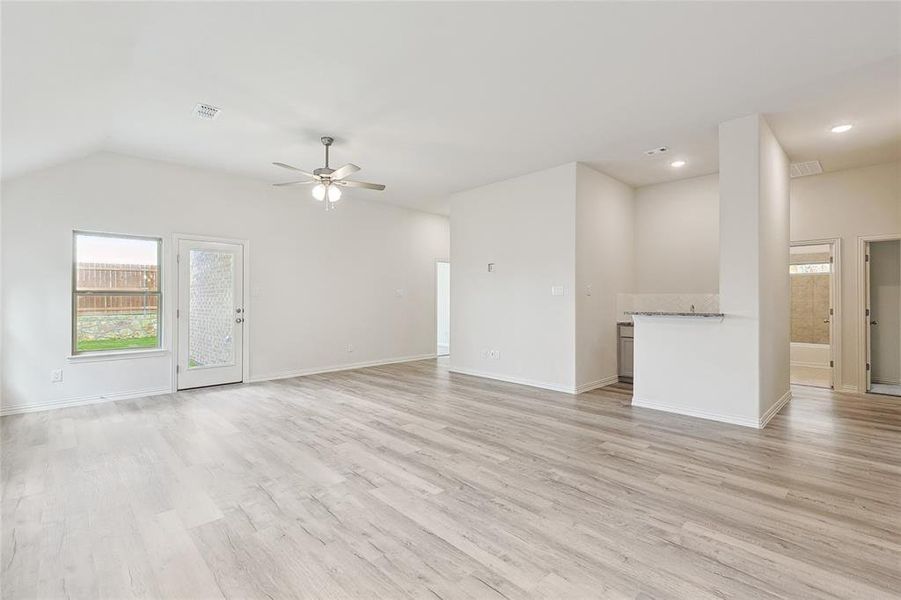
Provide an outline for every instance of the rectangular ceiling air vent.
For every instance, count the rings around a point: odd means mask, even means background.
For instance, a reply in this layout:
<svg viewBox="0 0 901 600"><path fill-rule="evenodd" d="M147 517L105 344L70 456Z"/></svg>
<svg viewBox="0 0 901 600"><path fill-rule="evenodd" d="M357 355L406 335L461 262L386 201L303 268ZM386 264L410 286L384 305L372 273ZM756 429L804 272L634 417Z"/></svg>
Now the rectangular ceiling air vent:
<svg viewBox="0 0 901 600"><path fill-rule="evenodd" d="M215 119L219 114L221 112L219 108L207 104L199 103L193 108L193 113L200 118L210 120Z"/></svg>
<svg viewBox="0 0 901 600"><path fill-rule="evenodd" d="M809 161L797 163L792 163L790 166L790 177L794 178L820 174L824 171L823 170L819 161L813 160L815 161Z"/></svg>

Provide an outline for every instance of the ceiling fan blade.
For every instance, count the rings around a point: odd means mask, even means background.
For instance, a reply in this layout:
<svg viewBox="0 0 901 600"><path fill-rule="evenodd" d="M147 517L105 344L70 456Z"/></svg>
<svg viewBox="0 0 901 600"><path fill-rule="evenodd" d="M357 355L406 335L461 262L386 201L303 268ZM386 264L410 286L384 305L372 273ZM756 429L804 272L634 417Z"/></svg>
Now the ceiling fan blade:
<svg viewBox="0 0 901 600"><path fill-rule="evenodd" d="M306 185L313 184L318 182L314 180L307 181L298 181L278 183L271 184L274 186L281 186L302 185Z"/></svg>
<svg viewBox="0 0 901 600"><path fill-rule="evenodd" d="M360 170L359 166L349 163L341 167L340 167L330 174L330 178L332 181L336 181L348 176Z"/></svg>
<svg viewBox="0 0 901 600"><path fill-rule="evenodd" d="M386 186L382 184L371 183L367 182L355 181L346 181L342 180L333 182L337 185L356 188L361 188L377 190L384 190Z"/></svg>
<svg viewBox="0 0 901 600"><path fill-rule="evenodd" d="M318 179L317 176L312 173L303 170L283 163L277 162L273 162L272 164L279 167L299 172L310 178L314 179Z"/></svg>

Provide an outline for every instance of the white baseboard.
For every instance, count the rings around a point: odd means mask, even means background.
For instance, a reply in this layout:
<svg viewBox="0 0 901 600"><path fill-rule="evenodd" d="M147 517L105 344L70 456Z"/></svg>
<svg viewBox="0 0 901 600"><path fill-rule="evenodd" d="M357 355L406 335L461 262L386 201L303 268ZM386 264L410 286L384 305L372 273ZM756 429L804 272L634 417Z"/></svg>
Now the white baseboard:
<svg viewBox="0 0 901 600"><path fill-rule="evenodd" d="M873 383L891 385L897 385L901 384L901 380L895 379L886 379L873 377L871 380Z"/></svg>
<svg viewBox="0 0 901 600"><path fill-rule="evenodd" d="M449 353L449 345L445 345L439 344L437 347L437 353L439 356L448 355Z"/></svg>
<svg viewBox="0 0 901 600"><path fill-rule="evenodd" d="M756 428L760 427L758 419L718 413L694 409L687 409L683 407L678 407L658 402L644 400L633 396L632 402L632 406L637 407L644 408L710 420L742 426Z"/></svg>
<svg viewBox="0 0 901 600"><path fill-rule="evenodd" d="M172 393L172 388L166 387L107 394L68 398L49 402L15 406L3 406L0 410L0 416L34 412L65 408L152 396ZM435 354L424 354L415 356L399 357L385 360L369 361L345 365L341 365L323 368L306 369L253 377L249 381L254 382L295 377L299 376L355 369L435 358Z"/></svg>
<svg viewBox="0 0 901 600"><path fill-rule="evenodd" d="M559 384L543 382L521 378L501 375L469 369L454 367L450 367L450 372L478 377L511 383L566 393L575 395L613 384L618 382L618 376L614 375L598 380L574 387Z"/></svg>
<svg viewBox="0 0 901 600"><path fill-rule="evenodd" d="M789 402L792 396L791 391L787 391L778 401L769 408L763 416L758 419L733 415L729 415L694 409L687 409L683 407L676 407L662 403L644 400L633 397L632 406L662 411L737 425L759 429L764 428L769 421Z"/></svg>
<svg viewBox="0 0 901 600"><path fill-rule="evenodd" d="M48 402L14 406L3 406L0 410L0 416L19 414L74 407L108 402L153 396L172 393L171 387L157 388L124 392L111 394L95 395L61 399Z"/></svg>
<svg viewBox="0 0 901 600"><path fill-rule="evenodd" d="M570 394L574 394L578 393L575 387L559 384L543 382L485 372L469 369L451 366L449 369L450 372L500 381L566 393Z"/></svg>
<svg viewBox="0 0 901 600"><path fill-rule="evenodd" d="M361 362L341 365L286 371L254 376L249 379L249 382L257 382L291 378L317 374L328 373L407 362L411 362L437 358L435 353L425 354Z"/></svg>
<svg viewBox="0 0 901 600"><path fill-rule="evenodd" d="M763 430L768 423L792 398L792 393L790 389L760 417L759 424L759 428Z"/></svg>
<svg viewBox="0 0 901 600"><path fill-rule="evenodd" d="M579 394L583 393L617 383L619 379L618 375L613 375L595 381L580 385L576 387L576 393Z"/></svg>

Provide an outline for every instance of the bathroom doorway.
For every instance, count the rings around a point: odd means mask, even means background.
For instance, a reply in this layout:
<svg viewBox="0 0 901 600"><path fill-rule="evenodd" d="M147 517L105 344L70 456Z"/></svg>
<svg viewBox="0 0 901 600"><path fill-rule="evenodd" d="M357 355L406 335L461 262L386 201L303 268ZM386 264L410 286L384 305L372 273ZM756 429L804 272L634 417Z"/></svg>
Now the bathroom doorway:
<svg viewBox="0 0 901 600"><path fill-rule="evenodd" d="M834 389L836 383L837 362L836 339L840 328L834 325L838 322L837 297L838 240L819 240L791 243L789 267L791 291L790 379L792 384Z"/></svg>

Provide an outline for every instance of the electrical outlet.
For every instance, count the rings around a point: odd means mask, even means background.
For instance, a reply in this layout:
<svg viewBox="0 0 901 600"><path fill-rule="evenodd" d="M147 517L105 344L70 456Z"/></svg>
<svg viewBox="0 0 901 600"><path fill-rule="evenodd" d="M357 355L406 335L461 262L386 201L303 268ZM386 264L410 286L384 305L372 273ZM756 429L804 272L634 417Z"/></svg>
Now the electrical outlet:
<svg viewBox="0 0 901 600"><path fill-rule="evenodd" d="M63 381L63 373L62 369L56 369L51 371L51 375L50 380L54 383L58 383Z"/></svg>
<svg viewBox="0 0 901 600"><path fill-rule="evenodd" d="M497 350L490 350L489 353L489 359L495 360L499 360L499 351Z"/></svg>
<svg viewBox="0 0 901 600"><path fill-rule="evenodd" d="M481 352L481 358L484 360L488 359L489 357L490 350L486 349L482 349Z"/></svg>
<svg viewBox="0 0 901 600"><path fill-rule="evenodd" d="M586 287L586 294L587 296L591 296L592 294L592 285L590 284L589 283Z"/></svg>

